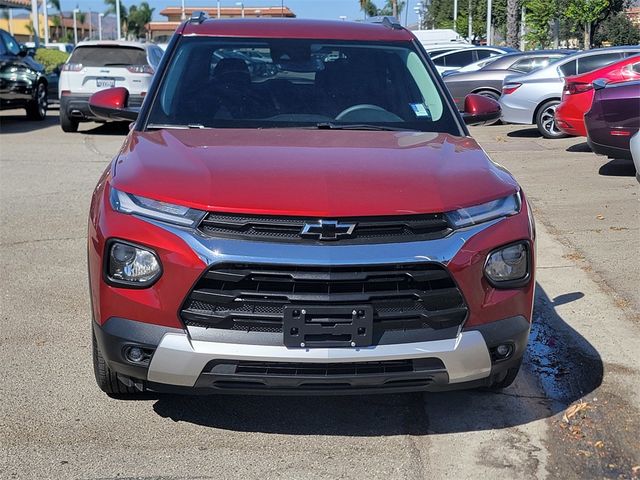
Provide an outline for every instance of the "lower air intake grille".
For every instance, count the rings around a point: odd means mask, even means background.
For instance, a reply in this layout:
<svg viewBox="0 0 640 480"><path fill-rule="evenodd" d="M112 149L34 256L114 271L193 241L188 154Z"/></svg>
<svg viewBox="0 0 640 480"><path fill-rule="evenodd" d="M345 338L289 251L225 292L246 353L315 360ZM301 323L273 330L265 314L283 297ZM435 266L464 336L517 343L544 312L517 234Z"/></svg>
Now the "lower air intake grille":
<svg viewBox="0 0 640 480"><path fill-rule="evenodd" d="M199 280L184 302L181 316L186 325L249 332L282 332L285 306L342 306L371 305L373 309L374 332L428 328L442 329L461 325L467 316L467 308L461 293L446 269L441 265L429 264L324 267L320 266L293 266L241 264L221 264L213 267Z"/></svg>

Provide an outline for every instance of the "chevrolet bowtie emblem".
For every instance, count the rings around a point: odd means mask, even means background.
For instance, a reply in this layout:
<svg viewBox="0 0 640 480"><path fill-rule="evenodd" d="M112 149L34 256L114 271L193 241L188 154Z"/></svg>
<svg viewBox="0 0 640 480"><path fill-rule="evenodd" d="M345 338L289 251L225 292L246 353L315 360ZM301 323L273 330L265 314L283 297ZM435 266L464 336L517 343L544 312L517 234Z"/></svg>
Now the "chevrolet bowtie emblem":
<svg viewBox="0 0 640 480"><path fill-rule="evenodd" d="M320 240L338 240L344 238L352 238L356 223L342 223L338 221L328 220L320 220L316 223L305 223L300 235L304 238L308 238Z"/></svg>

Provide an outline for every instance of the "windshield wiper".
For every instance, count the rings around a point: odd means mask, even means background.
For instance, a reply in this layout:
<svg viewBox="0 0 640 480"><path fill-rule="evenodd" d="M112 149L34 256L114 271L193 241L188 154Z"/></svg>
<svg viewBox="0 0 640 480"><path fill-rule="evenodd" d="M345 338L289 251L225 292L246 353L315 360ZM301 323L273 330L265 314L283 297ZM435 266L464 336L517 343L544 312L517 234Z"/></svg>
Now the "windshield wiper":
<svg viewBox="0 0 640 480"><path fill-rule="evenodd" d="M347 124L343 125L326 122L316 123L316 129L337 130L362 130L385 131L417 131L413 129L378 125L370 124Z"/></svg>
<svg viewBox="0 0 640 480"><path fill-rule="evenodd" d="M201 124L166 124L152 123L147 125L146 129L203 129L208 128Z"/></svg>

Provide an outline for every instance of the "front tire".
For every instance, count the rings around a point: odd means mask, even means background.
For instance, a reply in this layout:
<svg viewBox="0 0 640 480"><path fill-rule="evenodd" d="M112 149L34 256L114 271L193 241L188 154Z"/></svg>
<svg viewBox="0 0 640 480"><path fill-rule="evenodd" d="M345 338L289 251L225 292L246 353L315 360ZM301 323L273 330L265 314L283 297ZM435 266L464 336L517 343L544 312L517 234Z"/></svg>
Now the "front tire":
<svg viewBox="0 0 640 480"><path fill-rule="evenodd" d="M45 83L42 81L37 85L34 97L27 105L26 109L27 113L27 118L31 120L41 121L45 119L48 105L48 98L47 87Z"/></svg>
<svg viewBox="0 0 640 480"><path fill-rule="evenodd" d="M538 130L544 138L553 139L563 138L568 136L560 130L558 128L555 121L555 112L561 100L551 100L544 103L538 110L536 114L536 123Z"/></svg>
<svg viewBox="0 0 640 480"><path fill-rule="evenodd" d="M100 351L96 339L95 334L92 333L92 347L94 372L95 378L99 388L104 392L111 396L136 395L140 394L145 390L140 390L133 386L127 386L118 378L118 374L110 369Z"/></svg>
<svg viewBox="0 0 640 480"><path fill-rule="evenodd" d="M69 133L74 133L78 131L79 121L69 117L65 109L61 107L60 112L60 125L63 131Z"/></svg>

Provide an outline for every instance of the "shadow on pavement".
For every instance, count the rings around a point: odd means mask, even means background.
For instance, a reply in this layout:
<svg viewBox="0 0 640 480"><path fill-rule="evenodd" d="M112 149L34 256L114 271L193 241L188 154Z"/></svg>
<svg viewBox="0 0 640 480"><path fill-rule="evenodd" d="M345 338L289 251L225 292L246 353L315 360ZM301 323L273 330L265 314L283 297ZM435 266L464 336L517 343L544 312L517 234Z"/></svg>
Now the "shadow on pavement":
<svg viewBox="0 0 640 480"><path fill-rule="evenodd" d="M518 138L542 138L542 136L536 128L527 128L508 132L507 137Z"/></svg>
<svg viewBox="0 0 640 480"><path fill-rule="evenodd" d="M500 392L479 390L439 393L320 397L219 396L160 396L152 408L162 417L209 427L237 431L306 435L378 436L399 435L424 435L506 428L524 424L554 415L599 386L603 377L603 364L597 351L556 313L555 307L580 299L585 295L580 292L566 293L551 300L538 284L535 306L534 319L528 349L520 376L512 386Z"/></svg>
<svg viewBox="0 0 640 480"><path fill-rule="evenodd" d="M43 121L28 120L25 113L16 110L16 114L6 115L0 115L0 133L26 133L50 127L58 124L59 120L57 115L48 115Z"/></svg>
<svg viewBox="0 0 640 480"><path fill-rule="evenodd" d="M588 153L592 152L592 150L589 146L587 142L582 142L569 146L566 150L567 152L576 153Z"/></svg>
<svg viewBox="0 0 640 480"><path fill-rule="evenodd" d="M108 122L106 123L81 123L80 126L79 133L83 134L98 135L111 135L126 136L129 131L129 126L130 122ZM89 127L89 129L85 128Z"/></svg>
<svg viewBox="0 0 640 480"><path fill-rule="evenodd" d="M610 159L608 162L600 167L598 173L603 176L611 176L636 177L636 170L632 160L622 159Z"/></svg>

